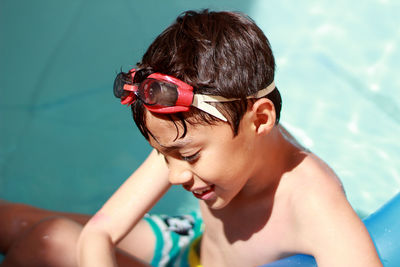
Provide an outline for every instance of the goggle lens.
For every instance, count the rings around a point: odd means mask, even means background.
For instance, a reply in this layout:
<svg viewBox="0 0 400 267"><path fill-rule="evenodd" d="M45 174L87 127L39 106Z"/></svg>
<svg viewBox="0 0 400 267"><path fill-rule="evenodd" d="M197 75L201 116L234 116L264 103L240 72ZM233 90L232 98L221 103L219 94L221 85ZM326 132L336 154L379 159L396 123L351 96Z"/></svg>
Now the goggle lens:
<svg viewBox="0 0 400 267"><path fill-rule="evenodd" d="M168 83L154 79L148 78L141 83L139 87L137 92L137 96L147 105L152 105L167 106L165 107L171 106L175 106L177 102L178 98L178 90L177 86L171 83Z"/></svg>
<svg viewBox="0 0 400 267"><path fill-rule="evenodd" d="M119 98L123 98L130 94L129 93L129 92L124 90L124 85L127 84L132 84L132 79L130 75L125 73L121 72L116 77L114 81L113 90L115 97Z"/></svg>

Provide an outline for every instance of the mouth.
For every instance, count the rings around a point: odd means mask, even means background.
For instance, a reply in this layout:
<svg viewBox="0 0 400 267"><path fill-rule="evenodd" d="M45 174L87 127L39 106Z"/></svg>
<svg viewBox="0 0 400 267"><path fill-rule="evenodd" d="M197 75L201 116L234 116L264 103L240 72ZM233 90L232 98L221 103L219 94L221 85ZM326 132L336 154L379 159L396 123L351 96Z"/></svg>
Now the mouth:
<svg viewBox="0 0 400 267"><path fill-rule="evenodd" d="M214 191L215 187L215 185L211 185L207 187L194 190L192 190L193 195L197 198L202 200L206 200L210 199L215 195Z"/></svg>

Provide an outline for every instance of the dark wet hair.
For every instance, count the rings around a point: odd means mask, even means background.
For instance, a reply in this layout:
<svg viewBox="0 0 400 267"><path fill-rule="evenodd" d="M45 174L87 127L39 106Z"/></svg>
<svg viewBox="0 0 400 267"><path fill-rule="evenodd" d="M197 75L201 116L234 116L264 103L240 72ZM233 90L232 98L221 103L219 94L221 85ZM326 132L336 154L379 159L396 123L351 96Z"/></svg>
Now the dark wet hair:
<svg viewBox="0 0 400 267"><path fill-rule="evenodd" d="M242 100L214 104L227 119L236 137L238 133L240 121L247 109L249 102L246 97L253 94L266 87L274 80L275 62L271 48L268 40L261 30L252 19L243 14L234 12L211 12L207 10L198 11L188 11L181 14L176 21L157 37L147 50L138 66L134 82L140 82L150 74L156 72L171 75L193 86L195 93L222 96L226 98L238 98ZM186 123L195 124L193 123L214 124L220 122L220 120L192 106L189 112L174 114L169 116L176 126L177 121L183 125L184 129L183 137L186 133ZM142 101L136 101L132 106L133 117L142 134L148 139L151 134L146 125L146 113ZM276 87L267 97L273 102L276 112L276 124L279 120L281 107L281 96Z"/></svg>

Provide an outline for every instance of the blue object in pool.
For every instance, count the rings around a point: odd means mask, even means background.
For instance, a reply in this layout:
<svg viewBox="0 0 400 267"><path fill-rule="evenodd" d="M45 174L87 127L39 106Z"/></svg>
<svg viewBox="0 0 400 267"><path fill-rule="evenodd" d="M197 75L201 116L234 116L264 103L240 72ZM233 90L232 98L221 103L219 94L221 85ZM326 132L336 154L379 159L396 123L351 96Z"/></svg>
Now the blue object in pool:
<svg viewBox="0 0 400 267"><path fill-rule="evenodd" d="M396 196L377 211L365 219L364 222L375 244L382 262L385 267L396 267L400 266L400 216L399 218L400 210L400 192ZM313 257L306 255L296 255L268 264L261 266L264 267L290 267L294 266L301 267L313 267L317 265Z"/></svg>
<svg viewBox="0 0 400 267"><path fill-rule="evenodd" d="M400 210L400 192L394 198L377 211L364 220L364 222L368 229L377 248L380 257L385 267L396 267L400 266L400 216L399 218Z"/></svg>

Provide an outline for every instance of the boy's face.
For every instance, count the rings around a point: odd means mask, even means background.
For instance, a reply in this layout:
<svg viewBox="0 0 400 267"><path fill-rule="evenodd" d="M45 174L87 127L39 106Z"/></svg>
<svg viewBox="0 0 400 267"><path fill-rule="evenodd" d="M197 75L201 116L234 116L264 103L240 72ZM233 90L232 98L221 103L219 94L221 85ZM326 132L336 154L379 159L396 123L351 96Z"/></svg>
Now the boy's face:
<svg viewBox="0 0 400 267"><path fill-rule="evenodd" d="M147 127L156 139L150 137L150 144L160 153L164 155L169 168L169 181L173 184L182 185L187 190L192 192L194 196L206 202L208 206L214 209L218 209L227 205L241 190L244 186L250 186L249 180L254 173L254 164L255 136L252 130L242 121L238 136L234 137L232 130L228 123L221 122L216 125L191 125L187 122L187 135L183 138L179 138L183 132L183 127L179 121L176 122L176 127L171 120L156 116L148 112L147 117Z"/></svg>

